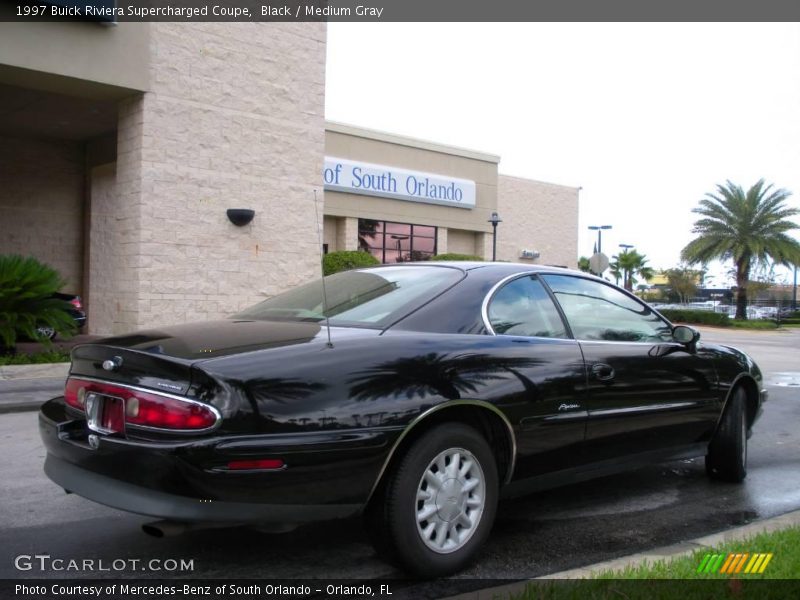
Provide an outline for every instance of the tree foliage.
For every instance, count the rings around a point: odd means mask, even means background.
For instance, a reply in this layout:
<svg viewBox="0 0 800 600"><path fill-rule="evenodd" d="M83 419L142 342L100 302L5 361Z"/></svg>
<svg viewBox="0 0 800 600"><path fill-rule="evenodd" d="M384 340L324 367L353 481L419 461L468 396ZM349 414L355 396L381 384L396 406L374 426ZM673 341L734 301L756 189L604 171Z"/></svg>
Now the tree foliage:
<svg viewBox="0 0 800 600"><path fill-rule="evenodd" d="M690 268L686 265L680 265L680 266L662 271L667 279L668 285L673 292L678 295L681 303L686 304L695 294L698 288L698 283L701 278L701 272Z"/></svg>
<svg viewBox="0 0 800 600"><path fill-rule="evenodd" d="M32 339L40 339L36 328L42 326L52 327L58 334L69 335L76 331L75 321L67 311L71 308L68 302L51 297L63 286L64 281L56 270L40 262L36 258L16 255L0 255L0 345L8 349L14 348L18 338L22 336Z"/></svg>
<svg viewBox="0 0 800 600"><path fill-rule="evenodd" d="M640 276L644 280L650 280L654 275L653 269L647 265L648 260L645 255L639 253L635 250L627 250L612 257L613 262L609 265L612 275L616 277L622 276L623 281L623 285L627 290L632 291Z"/></svg>
<svg viewBox="0 0 800 600"><path fill-rule="evenodd" d="M692 232L698 235L682 251L682 259L692 264L707 263L713 260L733 261L736 272L737 292L736 319L747 319L747 286L751 270L754 266L766 264L770 261L788 266L800 264L800 244L787 234L798 227L790 218L800 213L798 209L786 206L785 202L791 194L786 189L776 189L761 179L746 191L740 186L728 181L723 185L717 185L715 193L707 193L693 212L701 216L694 224Z"/></svg>
<svg viewBox="0 0 800 600"><path fill-rule="evenodd" d="M484 260L480 256L474 255L465 254L457 253L443 253L445 254L436 255L431 257L430 260L435 261L478 261L482 262Z"/></svg>

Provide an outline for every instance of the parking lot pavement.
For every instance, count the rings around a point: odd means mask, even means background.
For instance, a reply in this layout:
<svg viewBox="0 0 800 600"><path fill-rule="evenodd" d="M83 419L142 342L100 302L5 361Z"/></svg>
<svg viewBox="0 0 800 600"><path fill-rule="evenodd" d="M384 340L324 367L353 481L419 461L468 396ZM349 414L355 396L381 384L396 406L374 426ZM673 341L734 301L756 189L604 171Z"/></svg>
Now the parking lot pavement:
<svg viewBox="0 0 800 600"><path fill-rule="evenodd" d="M0 414L4 413L37 410L40 405L47 400L58 395L63 391L65 379L69 370L69 363L58 363L54 364L22 365L6 366L0 367Z"/></svg>
<svg viewBox="0 0 800 600"><path fill-rule="evenodd" d="M766 331L717 328L707 327L696 327L701 333L701 341L732 346L747 352L756 362L760 367L768 380L778 373L800 372L800 328L788 328Z"/></svg>
<svg viewBox="0 0 800 600"><path fill-rule="evenodd" d="M0 380L0 414L13 412L36 411L42 403L62 393L64 388L65 375L53 377L43 377L28 379L12 379Z"/></svg>

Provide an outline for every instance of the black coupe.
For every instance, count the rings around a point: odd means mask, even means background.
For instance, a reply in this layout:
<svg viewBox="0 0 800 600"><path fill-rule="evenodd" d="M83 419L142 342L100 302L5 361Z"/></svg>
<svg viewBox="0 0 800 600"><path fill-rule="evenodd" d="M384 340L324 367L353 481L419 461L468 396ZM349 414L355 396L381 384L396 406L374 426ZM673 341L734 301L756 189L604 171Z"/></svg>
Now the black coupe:
<svg viewBox="0 0 800 600"><path fill-rule="evenodd" d="M634 296L596 277L563 269L503 263L412 263L344 272L276 296L226 320L153 329L75 347L64 395L45 403L40 414L41 433L47 449L45 474L65 489L102 504L164 520L144 527L157 534L169 528L247 524L280 527L362 514L379 553L415 574L434 577L464 568L489 535L499 498L598 476L658 461L704 455L709 476L738 483L746 476L747 438L766 398L760 370L748 356L736 349L700 343L695 329L674 325Z"/></svg>

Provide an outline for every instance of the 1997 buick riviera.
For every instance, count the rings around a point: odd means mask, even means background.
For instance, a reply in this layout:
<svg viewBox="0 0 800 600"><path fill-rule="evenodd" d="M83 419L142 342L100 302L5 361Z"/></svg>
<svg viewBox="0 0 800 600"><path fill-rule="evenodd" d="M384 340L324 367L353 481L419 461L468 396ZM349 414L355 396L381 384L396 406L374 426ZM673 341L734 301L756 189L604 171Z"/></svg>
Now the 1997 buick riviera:
<svg viewBox="0 0 800 600"><path fill-rule="evenodd" d="M379 554L419 576L439 576L464 568L489 536L499 498L677 458L704 456L709 476L738 483L746 476L747 438L766 398L759 369L747 355L735 349L701 343L695 329L674 325L634 296L596 277L562 269L503 263L410 263L341 273L307 285L269 299L229 319L143 331L75 347L64 395L43 405L39 426L48 451L44 471L58 485L93 501L166 521L148 526L152 532L166 524L296 524L363 514Z"/></svg>

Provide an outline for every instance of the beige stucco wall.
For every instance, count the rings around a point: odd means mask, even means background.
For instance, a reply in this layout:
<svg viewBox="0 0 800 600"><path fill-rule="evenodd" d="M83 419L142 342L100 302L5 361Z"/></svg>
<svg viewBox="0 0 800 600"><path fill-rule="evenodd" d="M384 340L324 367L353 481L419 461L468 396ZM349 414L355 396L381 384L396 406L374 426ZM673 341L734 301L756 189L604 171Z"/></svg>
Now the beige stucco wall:
<svg viewBox="0 0 800 600"><path fill-rule="evenodd" d="M339 224L342 219L334 217L325 216L323 224L323 244L327 244L329 252L332 252L338 250L337 244Z"/></svg>
<svg viewBox="0 0 800 600"><path fill-rule="evenodd" d="M31 255L56 269L67 280L63 290L72 293L82 293L83 255L82 237L83 223L84 155L83 145L73 142L41 141L0 136L0 254L14 254Z"/></svg>
<svg viewBox="0 0 800 600"><path fill-rule="evenodd" d="M120 23L114 26L107 26L92 22L46 22L33 19L23 23L0 23L0 81L24 87L77 95L114 97L114 88L143 91L150 88L150 23Z"/></svg>
<svg viewBox="0 0 800 600"><path fill-rule="evenodd" d="M496 210L497 182L497 157L476 152L335 123L328 123L325 138L325 151L327 156L360 161L461 178L476 181L476 208L468 209L331 191L325 191L325 215L374 219L477 231L491 231L487 221L492 211Z"/></svg>
<svg viewBox="0 0 800 600"><path fill-rule="evenodd" d="M122 104L119 122L116 203L124 206L132 243L115 251L123 268L115 274L113 286L134 291L123 297L113 328L122 330L221 317L314 277L319 271L320 251L312 190L318 188L324 153L324 98L325 24L154 23L150 25L152 91ZM230 223L225 214L227 208L251 208L257 212L253 223L239 229ZM92 331L108 333L108 322Z"/></svg>
<svg viewBox="0 0 800 600"><path fill-rule="evenodd" d="M573 268L577 267L578 237L578 188L530 180L500 174L498 178L498 211L503 221L498 227L497 240L497 256L499 260L550 265L561 265ZM537 250L541 256L535 260L520 259L521 249Z"/></svg>
<svg viewBox="0 0 800 600"><path fill-rule="evenodd" d="M126 203L126 198L117 194L116 175L116 163L111 163L91 168L89 191L90 199L88 268L90 273L87 297L88 330L94 333L113 334L127 332L130 323L136 319L136 298L138 279L135 275L138 262L136 255L139 246L138 219L137 211Z"/></svg>
<svg viewBox="0 0 800 600"><path fill-rule="evenodd" d="M447 252L452 253L468 254L473 255L480 254L481 248L476 248L476 241L479 236L474 232L454 229L448 230L448 239Z"/></svg>

